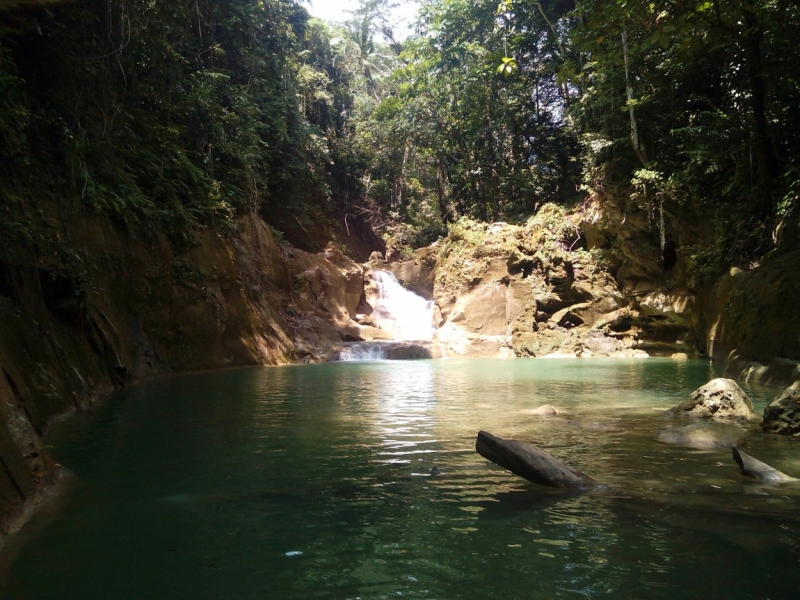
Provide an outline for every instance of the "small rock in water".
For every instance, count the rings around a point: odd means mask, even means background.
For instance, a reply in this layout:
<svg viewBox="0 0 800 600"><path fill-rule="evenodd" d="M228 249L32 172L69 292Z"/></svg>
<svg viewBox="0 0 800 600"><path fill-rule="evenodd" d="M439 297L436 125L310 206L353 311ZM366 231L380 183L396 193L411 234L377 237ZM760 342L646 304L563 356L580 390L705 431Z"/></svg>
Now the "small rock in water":
<svg viewBox="0 0 800 600"><path fill-rule="evenodd" d="M442 471L441 471L436 467L435 466L431 469L430 474L432 476L437 476L442 474Z"/></svg>
<svg viewBox="0 0 800 600"><path fill-rule="evenodd" d="M741 428L736 425L713 422L702 422L680 427L670 427L661 431L658 437L659 441L664 443L697 447L717 447L734 446L744 441L747 433Z"/></svg>
<svg viewBox="0 0 800 600"><path fill-rule="evenodd" d="M303 554L302 551L290 551L285 553L285 556L290 557L301 555Z"/></svg>
<svg viewBox="0 0 800 600"><path fill-rule="evenodd" d="M531 414L539 416L554 416L559 414L562 412L551 405L547 404L532 410Z"/></svg>

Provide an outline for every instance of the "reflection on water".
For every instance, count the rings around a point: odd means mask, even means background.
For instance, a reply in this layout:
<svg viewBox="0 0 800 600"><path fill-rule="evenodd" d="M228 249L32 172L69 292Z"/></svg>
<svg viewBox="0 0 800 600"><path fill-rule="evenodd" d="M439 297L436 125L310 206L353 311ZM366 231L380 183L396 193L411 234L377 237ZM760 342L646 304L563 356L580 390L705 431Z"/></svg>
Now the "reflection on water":
<svg viewBox="0 0 800 600"><path fill-rule="evenodd" d="M653 360L575 360L531 361L463 360L345 364L241 370L152 382L129 389L103 408L75 418L50 436L59 460L73 469L80 481L59 518L23 548L12 568L14 593L26 598L552 598L593 597L634 598L792 598L800 587L800 487L770 487L741 478L728 451L669 447L655 441L665 421L658 411L677 403L714 374L706 362ZM533 486L484 460L473 451L478 429L533 442L606 485L595 492L577 494ZM797 441L764 436L751 427L747 452L789 474L800 475ZM529 411L546 402L564 411L556 417L536 417ZM751 389L758 412L773 392Z"/></svg>

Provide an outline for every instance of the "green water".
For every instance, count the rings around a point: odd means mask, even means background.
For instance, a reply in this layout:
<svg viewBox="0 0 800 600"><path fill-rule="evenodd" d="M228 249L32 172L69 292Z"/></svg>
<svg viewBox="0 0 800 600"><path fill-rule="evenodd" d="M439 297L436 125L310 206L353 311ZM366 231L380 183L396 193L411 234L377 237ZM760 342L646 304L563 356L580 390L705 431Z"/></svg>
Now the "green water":
<svg viewBox="0 0 800 600"><path fill-rule="evenodd" d="M249 598L272 599L341 598L796 598L800 596L800 491L748 482L737 473L729 451L670 447L656 441L657 432L668 423L656 410L674 405L715 374L706 362L657 360L591 360L455 360L334 364L300 367L247 369L153 381L127 389L101 407L61 425L47 439L59 461L74 471L77 482L56 517L23 545L4 576L5 597L41 599ZM473 451L478 429L532 441L608 486L583 495L533 486L485 461ZM751 455L800 477L800 441L764 436L753 426L746 445ZM563 409L565 417L539 418L525 413L546 402ZM748 389L759 413L774 390Z"/></svg>

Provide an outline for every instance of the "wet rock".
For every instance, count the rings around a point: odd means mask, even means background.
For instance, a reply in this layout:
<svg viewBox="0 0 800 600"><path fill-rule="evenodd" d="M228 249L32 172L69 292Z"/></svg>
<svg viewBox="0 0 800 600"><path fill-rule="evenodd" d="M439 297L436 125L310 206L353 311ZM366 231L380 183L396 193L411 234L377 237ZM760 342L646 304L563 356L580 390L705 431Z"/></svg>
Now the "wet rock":
<svg viewBox="0 0 800 600"><path fill-rule="evenodd" d="M669 427L659 432L658 440L663 443L696 447L718 447L735 446L745 441L746 433L742 428L735 425L715 422L703 422L680 427Z"/></svg>
<svg viewBox="0 0 800 600"><path fill-rule="evenodd" d="M791 385L795 382L800 380L800 361L791 360L777 357L768 364L763 364L753 361L747 361L739 359L735 352L730 358L726 367L726 373L733 374L736 378L743 381L777 388Z"/></svg>
<svg viewBox="0 0 800 600"><path fill-rule="evenodd" d="M730 364L733 357L738 361L758 361L767 365L779 358L789 361L800 361L800 313L797 309L800 292L800 249L795 248L787 252L769 253L757 268L745 270L731 269L717 287L717 300L712 319L707 319L712 326L709 332L709 354L737 375L739 370ZM779 371L795 371L787 362L771 377L772 381L763 383L789 385L795 378L787 380L777 376Z"/></svg>
<svg viewBox="0 0 800 600"><path fill-rule="evenodd" d="M594 332L582 339L582 345L584 349L583 355L588 351L593 355L600 356L607 355L611 355L622 349L622 345L619 340L604 335L598 332Z"/></svg>
<svg viewBox="0 0 800 600"><path fill-rule="evenodd" d="M450 315L449 322L458 325L467 331L489 336L496 335L506 335L508 326L506 307L506 298L507 286L498 282L482 285L458 299Z"/></svg>
<svg viewBox="0 0 800 600"><path fill-rule="evenodd" d="M800 388L800 381L787 389L767 406L764 412L762 428L765 432L796 437L800 437Z"/></svg>
<svg viewBox="0 0 800 600"><path fill-rule="evenodd" d="M438 247L424 247L414 251L410 258L401 262L393 262L385 264L381 267L391 271L402 285L407 289L421 296L427 300L432 300L433 294L434 282L438 251Z"/></svg>
<svg viewBox="0 0 800 600"><path fill-rule="evenodd" d="M752 403L744 391L732 379L717 378L694 391L687 401L665 412L666 417L686 416L696 418L733 419L745 422L755 417Z"/></svg>
<svg viewBox="0 0 800 600"><path fill-rule="evenodd" d="M639 299L639 308L644 315L664 318L679 325L688 326L693 326L699 313L697 307L697 297L687 289L681 288L668 291L652 291Z"/></svg>
<svg viewBox="0 0 800 600"><path fill-rule="evenodd" d="M557 415L561 413L561 411L552 405L546 404L532 410L531 413L532 415L543 416L553 416Z"/></svg>

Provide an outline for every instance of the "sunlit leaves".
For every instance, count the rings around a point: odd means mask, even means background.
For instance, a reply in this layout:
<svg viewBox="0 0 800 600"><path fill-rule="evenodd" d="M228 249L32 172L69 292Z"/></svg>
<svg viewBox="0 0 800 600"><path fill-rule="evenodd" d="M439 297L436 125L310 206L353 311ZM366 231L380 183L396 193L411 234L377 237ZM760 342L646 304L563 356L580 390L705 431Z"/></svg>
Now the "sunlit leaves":
<svg viewBox="0 0 800 600"><path fill-rule="evenodd" d="M508 76L512 75L518 71L518 66L515 59L512 57L502 57L502 63L497 67L496 72L502 75Z"/></svg>

